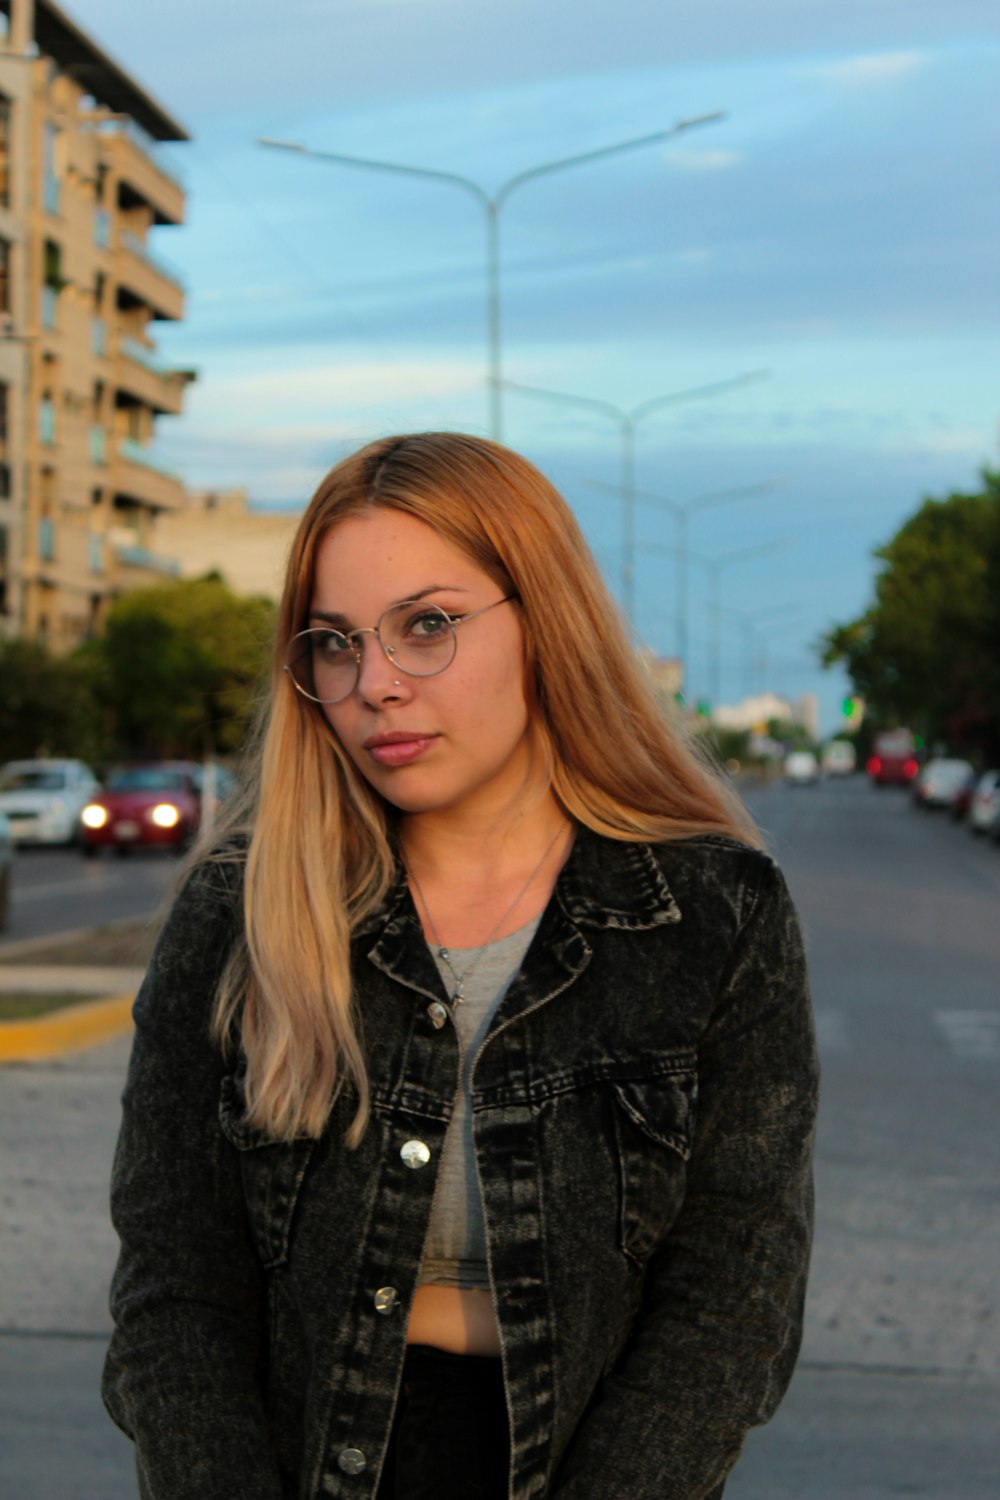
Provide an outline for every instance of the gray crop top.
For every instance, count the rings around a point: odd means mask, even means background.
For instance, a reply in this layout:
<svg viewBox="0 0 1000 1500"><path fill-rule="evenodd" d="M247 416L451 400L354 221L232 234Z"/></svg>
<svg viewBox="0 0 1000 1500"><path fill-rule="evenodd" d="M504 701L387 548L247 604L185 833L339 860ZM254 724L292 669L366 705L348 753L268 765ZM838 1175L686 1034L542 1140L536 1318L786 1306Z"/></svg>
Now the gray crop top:
<svg viewBox="0 0 1000 1500"><path fill-rule="evenodd" d="M449 949L452 964L459 975L476 966L463 985L463 1001L450 1007L460 1046L460 1090L445 1138L423 1259L417 1283L473 1288L489 1288L483 1211L474 1154L470 1100L472 1067L499 1004L518 971L539 922L540 917L510 935L477 949ZM454 988L454 976L432 946L431 950L448 993Z"/></svg>

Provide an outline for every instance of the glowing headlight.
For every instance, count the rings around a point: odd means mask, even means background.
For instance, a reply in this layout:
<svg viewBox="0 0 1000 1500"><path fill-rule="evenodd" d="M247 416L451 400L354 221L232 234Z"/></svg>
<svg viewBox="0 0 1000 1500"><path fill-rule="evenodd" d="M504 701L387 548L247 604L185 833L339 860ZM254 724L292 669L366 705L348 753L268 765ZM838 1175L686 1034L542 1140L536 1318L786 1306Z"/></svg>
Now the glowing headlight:
<svg viewBox="0 0 1000 1500"><path fill-rule="evenodd" d="M108 820L108 811L102 806L92 802L83 808L81 815L81 820L84 826L95 830L104 827Z"/></svg>
<svg viewBox="0 0 1000 1500"><path fill-rule="evenodd" d="M168 829L175 827L180 820L180 814L176 806L169 804L158 804L152 810L150 816L153 823L160 828Z"/></svg>

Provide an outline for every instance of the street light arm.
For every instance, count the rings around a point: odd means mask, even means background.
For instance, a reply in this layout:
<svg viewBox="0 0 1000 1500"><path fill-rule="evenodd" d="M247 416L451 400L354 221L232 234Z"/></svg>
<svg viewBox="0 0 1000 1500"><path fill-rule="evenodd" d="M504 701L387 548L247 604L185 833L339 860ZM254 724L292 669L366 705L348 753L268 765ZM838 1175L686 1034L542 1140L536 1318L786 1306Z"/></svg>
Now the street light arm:
<svg viewBox="0 0 1000 1500"><path fill-rule="evenodd" d="M609 416L620 423L627 419L627 414L620 408L609 402L600 399L574 395L514 382L505 379L500 382L505 389L538 398L597 411L604 415Z"/></svg>
<svg viewBox="0 0 1000 1500"><path fill-rule="evenodd" d="M470 193L484 206L492 208L492 200L482 187L472 179L453 173L331 152L308 147L301 143L265 137L257 137L257 144L266 148L284 151L348 166L387 173L417 177L457 186Z"/></svg>
<svg viewBox="0 0 1000 1500"><path fill-rule="evenodd" d="M752 485L742 486L698 496L686 502L684 508L688 513L717 504L770 492L778 488L781 482L780 478L776 477Z"/></svg>
<svg viewBox="0 0 1000 1500"><path fill-rule="evenodd" d="M605 147L563 158L531 168L507 180L497 191L495 199L498 206L519 187L544 175L585 164L625 152L665 141L686 130L723 120L727 117L724 111L717 111L681 120L669 128L631 139Z"/></svg>
<svg viewBox="0 0 1000 1500"><path fill-rule="evenodd" d="M771 372L767 369L757 369L720 382L656 397L642 403L629 413L632 422L636 423L657 409L689 400L706 398L745 386L770 377Z"/></svg>

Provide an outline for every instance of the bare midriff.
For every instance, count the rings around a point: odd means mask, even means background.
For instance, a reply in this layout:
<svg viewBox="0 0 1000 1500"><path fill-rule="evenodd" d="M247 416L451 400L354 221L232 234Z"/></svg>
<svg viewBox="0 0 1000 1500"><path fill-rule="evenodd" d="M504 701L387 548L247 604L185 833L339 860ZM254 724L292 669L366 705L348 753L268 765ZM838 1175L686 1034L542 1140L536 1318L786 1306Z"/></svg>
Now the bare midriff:
<svg viewBox="0 0 1000 1500"><path fill-rule="evenodd" d="M484 1356L500 1356L500 1345L491 1292L486 1289L465 1289L448 1286L427 1284L418 1288L413 1300L407 1331L407 1342L428 1345L454 1353Z"/></svg>

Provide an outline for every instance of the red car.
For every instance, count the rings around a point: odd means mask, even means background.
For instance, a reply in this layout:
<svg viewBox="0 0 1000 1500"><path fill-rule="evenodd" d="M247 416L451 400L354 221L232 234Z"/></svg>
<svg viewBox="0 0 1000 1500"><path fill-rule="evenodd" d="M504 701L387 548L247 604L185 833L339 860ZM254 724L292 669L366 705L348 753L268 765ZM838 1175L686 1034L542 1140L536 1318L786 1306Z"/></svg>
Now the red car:
<svg viewBox="0 0 1000 1500"><path fill-rule="evenodd" d="M137 846L186 847L198 832L201 820L202 767L198 763L178 761L128 766L115 771L108 777L105 789L84 806L80 816L80 842L83 854L92 857L103 847L113 847L120 855Z"/></svg>
<svg viewBox="0 0 1000 1500"><path fill-rule="evenodd" d="M919 766L915 751L914 735L906 728L879 733L875 737L872 754L865 765L871 782L874 786L897 785L910 785L918 774Z"/></svg>

